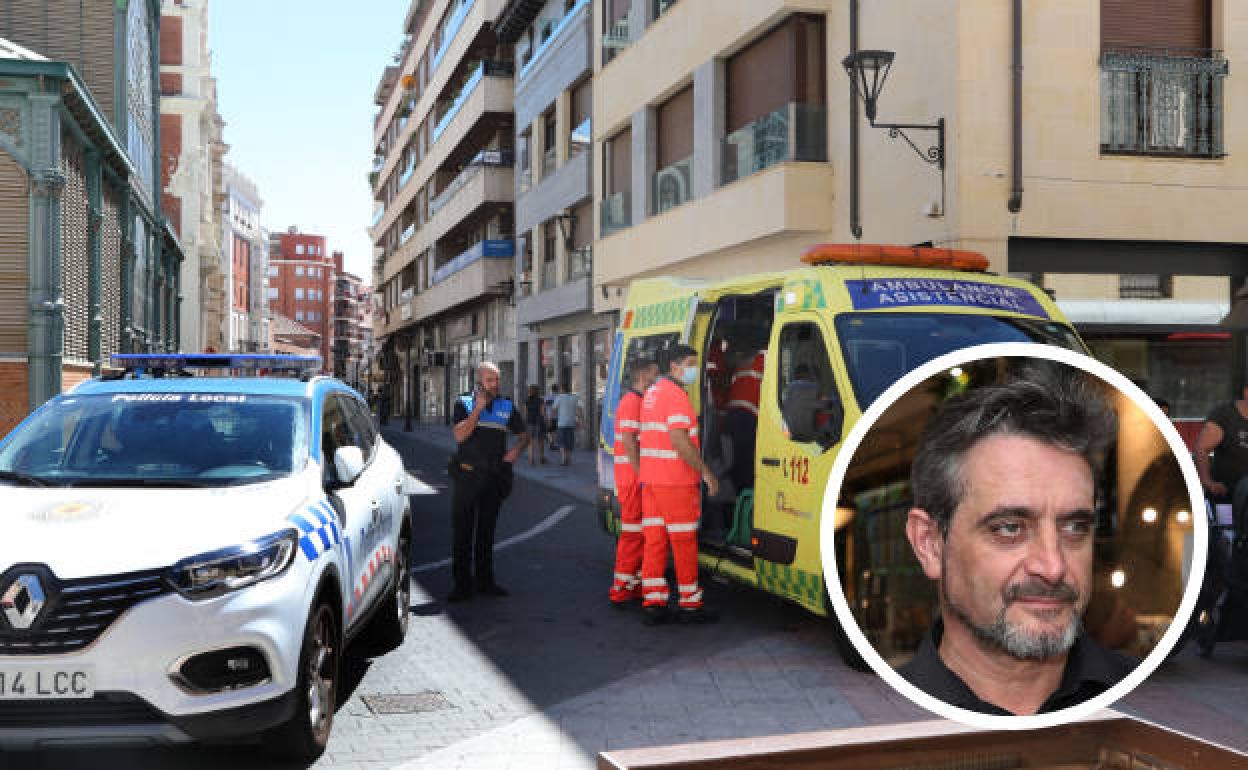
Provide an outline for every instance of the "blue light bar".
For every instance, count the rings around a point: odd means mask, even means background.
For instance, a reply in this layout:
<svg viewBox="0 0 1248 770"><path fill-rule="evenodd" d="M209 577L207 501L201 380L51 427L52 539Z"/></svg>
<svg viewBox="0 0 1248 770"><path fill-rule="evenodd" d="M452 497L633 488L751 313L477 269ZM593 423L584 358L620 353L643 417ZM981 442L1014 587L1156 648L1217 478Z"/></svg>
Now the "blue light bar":
<svg viewBox="0 0 1248 770"><path fill-rule="evenodd" d="M318 356L306 356L271 354L213 354L177 353L173 354L112 354L112 366L130 371L145 369L179 370L194 369L245 369L252 370L265 369L290 371L320 370L322 359Z"/></svg>

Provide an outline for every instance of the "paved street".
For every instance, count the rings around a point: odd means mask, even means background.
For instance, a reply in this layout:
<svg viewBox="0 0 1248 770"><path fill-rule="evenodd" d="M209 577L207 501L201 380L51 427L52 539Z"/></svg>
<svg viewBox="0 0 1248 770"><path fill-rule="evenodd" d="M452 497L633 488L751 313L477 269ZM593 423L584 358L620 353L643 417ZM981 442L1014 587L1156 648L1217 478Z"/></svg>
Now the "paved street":
<svg viewBox="0 0 1248 770"><path fill-rule="evenodd" d="M449 588L447 497L415 498L413 625L403 648L352 667L328 753L314 767L338 770L397 768L590 768L598 750L786 733L931 718L873 677L851 671L838 661L826 623L787 605L732 586L710 583L707 602L723 610L724 620L716 626L644 628L636 611L616 611L604 603L611 572L612 542L600 530L589 503L594 485L590 453L580 452L572 468L523 466L499 526L498 578L513 594L505 599L481 598L448 607L441 599ZM1213 661L1202 660L1188 649L1119 707L1176 728L1248 751L1248 644L1219 646ZM268 768L254 747L68 752L0 757L2 768ZM443 488L448 429L421 427L409 435L393 422L385 431L416 475Z"/></svg>

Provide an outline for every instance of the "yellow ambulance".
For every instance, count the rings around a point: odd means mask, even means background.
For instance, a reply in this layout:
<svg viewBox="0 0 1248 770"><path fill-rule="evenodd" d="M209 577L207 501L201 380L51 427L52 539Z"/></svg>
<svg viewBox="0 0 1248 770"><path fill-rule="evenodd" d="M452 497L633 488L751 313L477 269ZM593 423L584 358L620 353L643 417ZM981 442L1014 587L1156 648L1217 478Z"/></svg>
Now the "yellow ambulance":
<svg viewBox="0 0 1248 770"><path fill-rule="evenodd" d="M681 342L699 350L700 380L690 393L699 415L703 456L720 478L720 494L704 501L699 558L704 570L783 597L821 615L830 615L820 552L820 524L824 490L837 451L855 421L884 390L905 373L938 356L974 344L1027 340L1086 351L1075 331L1046 293L1032 284L986 272L988 260L978 253L945 249L855 244L814 246L806 251L792 269L722 280L648 279L633 283L614 341L599 437L598 464L601 520L609 533L619 534L619 513L614 494L612 449L617 401L631 379L632 364L640 355L663 360L662 350ZM741 407L741 393L724 393L735 372L748 376L751 367L762 372L751 436L749 418L732 419L729 402ZM838 528L852 515L838 508Z"/></svg>

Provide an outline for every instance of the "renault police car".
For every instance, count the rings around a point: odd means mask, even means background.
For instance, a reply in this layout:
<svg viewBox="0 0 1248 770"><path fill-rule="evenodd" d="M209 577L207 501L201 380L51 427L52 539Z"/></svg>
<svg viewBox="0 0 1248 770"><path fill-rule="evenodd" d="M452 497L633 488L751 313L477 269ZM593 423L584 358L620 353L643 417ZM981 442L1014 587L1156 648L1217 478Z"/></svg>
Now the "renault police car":
<svg viewBox="0 0 1248 770"><path fill-rule="evenodd" d="M427 491L407 475L399 455L381 439L359 394L335 379L315 376L187 376L192 368L235 374L243 369L320 368L318 357L135 355L113 357L122 373L86 382L37 409L0 444L0 750L129 740L162 743L263 734L265 745L284 755L308 760L323 752L332 724L345 643L363 631L387 647L398 646L408 627L409 492Z"/></svg>

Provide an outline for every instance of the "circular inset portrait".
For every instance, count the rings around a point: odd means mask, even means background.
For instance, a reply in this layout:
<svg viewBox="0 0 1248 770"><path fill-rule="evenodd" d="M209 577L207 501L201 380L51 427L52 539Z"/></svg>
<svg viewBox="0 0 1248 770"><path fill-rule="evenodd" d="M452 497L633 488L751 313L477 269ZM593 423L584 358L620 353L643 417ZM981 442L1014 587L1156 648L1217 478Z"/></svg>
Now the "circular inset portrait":
<svg viewBox="0 0 1248 770"><path fill-rule="evenodd" d="M840 585L829 587L839 620L867 663L902 694L944 716L983 727L1038 728L1080 718L1123 697L1159 665L1181 636L1196 600L1207 549L1206 510L1193 463L1175 429L1151 400L1126 378L1091 358L1049 346L1008 343L974 347L933 360L892 385L857 422L837 457L825 496L822 536L826 575L837 575Z"/></svg>

